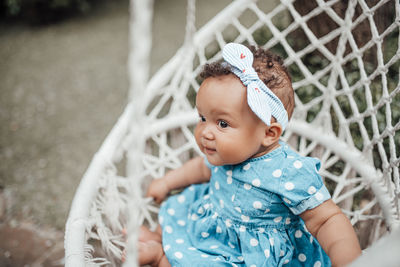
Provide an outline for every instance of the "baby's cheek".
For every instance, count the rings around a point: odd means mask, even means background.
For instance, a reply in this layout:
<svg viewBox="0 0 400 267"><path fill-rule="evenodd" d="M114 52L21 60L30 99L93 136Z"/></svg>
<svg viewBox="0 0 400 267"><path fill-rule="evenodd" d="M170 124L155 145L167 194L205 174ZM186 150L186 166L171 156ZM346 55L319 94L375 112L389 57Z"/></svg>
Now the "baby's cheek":
<svg viewBox="0 0 400 267"><path fill-rule="evenodd" d="M228 140L224 140L222 144L221 148L219 151L219 153L221 157L226 162L231 164L235 163L239 163L245 159L242 160L241 157L241 149L240 145L235 142L229 142Z"/></svg>
<svg viewBox="0 0 400 267"><path fill-rule="evenodd" d="M200 131L201 131L199 126L196 126L194 133L195 140L198 146L200 147Z"/></svg>

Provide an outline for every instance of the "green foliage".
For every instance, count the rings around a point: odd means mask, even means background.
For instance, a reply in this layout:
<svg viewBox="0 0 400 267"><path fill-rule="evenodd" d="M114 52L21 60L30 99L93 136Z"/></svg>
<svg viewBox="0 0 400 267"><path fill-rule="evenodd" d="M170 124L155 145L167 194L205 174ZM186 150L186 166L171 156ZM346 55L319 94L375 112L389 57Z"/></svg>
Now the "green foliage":
<svg viewBox="0 0 400 267"><path fill-rule="evenodd" d="M2 0L0 6L0 10L3 16L4 17L10 19L19 19L27 22L31 24L44 24L56 22L58 21L77 14L86 12L90 10L93 0Z"/></svg>

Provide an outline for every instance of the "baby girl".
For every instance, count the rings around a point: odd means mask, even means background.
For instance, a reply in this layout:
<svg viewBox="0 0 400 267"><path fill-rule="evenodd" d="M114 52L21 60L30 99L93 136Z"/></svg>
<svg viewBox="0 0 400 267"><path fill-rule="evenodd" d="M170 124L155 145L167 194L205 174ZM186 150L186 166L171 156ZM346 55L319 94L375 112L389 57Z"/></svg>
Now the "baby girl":
<svg viewBox="0 0 400 267"><path fill-rule="evenodd" d="M159 203L165 200L171 190L188 187L180 193L169 197L161 206L159 217L160 226L154 233L142 226L139 241L139 264L150 264L154 266L272 266L342 266L354 260L361 252L357 237L348 219L334 203L318 172L321 163L318 159L301 156L279 140L294 110L294 94L290 77L280 58L262 49L248 48L239 44L230 43L225 46L222 54L225 61L206 65L201 75L204 79L196 96L196 105L199 115L199 121L195 130L195 139L204 155L190 160L181 167L152 182L147 193Z"/></svg>

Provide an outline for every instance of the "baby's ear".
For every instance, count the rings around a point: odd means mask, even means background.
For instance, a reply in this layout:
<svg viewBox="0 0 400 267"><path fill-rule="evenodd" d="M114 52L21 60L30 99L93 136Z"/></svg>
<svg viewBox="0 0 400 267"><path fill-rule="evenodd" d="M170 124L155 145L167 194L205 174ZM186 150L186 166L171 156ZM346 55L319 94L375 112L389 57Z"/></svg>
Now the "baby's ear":
<svg viewBox="0 0 400 267"><path fill-rule="evenodd" d="M265 135L263 141L263 145L267 147L279 141L281 135L283 131L282 128L281 124L276 122L272 122L270 126L267 126L266 124L265 131Z"/></svg>

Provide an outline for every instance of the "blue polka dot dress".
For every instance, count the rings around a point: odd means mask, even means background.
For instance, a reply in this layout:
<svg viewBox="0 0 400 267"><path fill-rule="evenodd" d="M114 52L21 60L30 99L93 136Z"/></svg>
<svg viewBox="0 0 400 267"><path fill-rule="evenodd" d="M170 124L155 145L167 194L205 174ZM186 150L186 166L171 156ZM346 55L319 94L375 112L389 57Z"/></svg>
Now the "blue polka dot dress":
<svg viewBox="0 0 400 267"><path fill-rule="evenodd" d="M280 147L269 153L260 157L251 159L237 165L213 166L205 160L212 173L210 183L192 185L180 193L169 198L162 205L159 214L159 221L162 227L163 248L171 266L315 266L331 266L330 260L317 241L306 228L304 223L298 215L308 209L313 208L331 198L318 173L320 162L316 159L298 155L282 142Z"/></svg>

